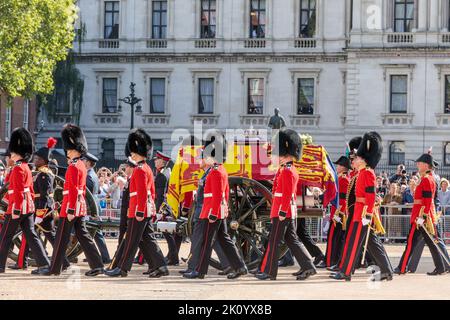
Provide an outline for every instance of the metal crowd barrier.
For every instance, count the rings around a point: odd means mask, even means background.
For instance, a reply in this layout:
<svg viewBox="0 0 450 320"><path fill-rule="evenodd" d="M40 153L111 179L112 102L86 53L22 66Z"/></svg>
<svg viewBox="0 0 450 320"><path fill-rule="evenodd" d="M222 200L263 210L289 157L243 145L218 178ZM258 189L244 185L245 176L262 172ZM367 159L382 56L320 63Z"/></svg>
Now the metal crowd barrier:
<svg viewBox="0 0 450 320"><path fill-rule="evenodd" d="M386 231L385 235L380 238L385 242L401 242L406 241L410 227L410 216L412 205L385 205L380 207L380 211L383 225ZM326 242L327 234L330 223L329 214L322 218L315 217L305 218L307 232L316 242ZM118 228L120 217L120 209L107 208L100 209L100 218L103 226L103 231L106 237L114 238L118 237ZM446 243L450 244L450 206L441 208L442 212L438 225L439 230L443 239ZM446 211L447 215L444 214Z"/></svg>

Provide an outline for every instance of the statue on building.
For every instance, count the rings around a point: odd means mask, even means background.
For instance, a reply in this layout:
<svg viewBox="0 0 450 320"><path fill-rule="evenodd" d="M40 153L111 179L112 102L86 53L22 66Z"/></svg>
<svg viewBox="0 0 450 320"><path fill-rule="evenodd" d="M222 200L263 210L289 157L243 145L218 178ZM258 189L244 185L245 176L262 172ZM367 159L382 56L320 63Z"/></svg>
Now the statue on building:
<svg viewBox="0 0 450 320"><path fill-rule="evenodd" d="M284 127L286 127L286 123L284 117L280 115L279 114L280 110L279 108L275 108L274 111L275 114L270 118L268 125L269 128L273 129L278 130Z"/></svg>

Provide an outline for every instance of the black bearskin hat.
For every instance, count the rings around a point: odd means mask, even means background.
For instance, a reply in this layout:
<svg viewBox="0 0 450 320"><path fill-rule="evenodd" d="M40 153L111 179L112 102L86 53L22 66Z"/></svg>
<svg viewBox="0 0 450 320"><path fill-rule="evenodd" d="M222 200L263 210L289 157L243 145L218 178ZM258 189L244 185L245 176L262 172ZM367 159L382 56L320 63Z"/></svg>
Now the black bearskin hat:
<svg viewBox="0 0 450 320"><path fill-rule="evenodd" d="M47 145L46 146L41 148L35 152L35 156L36 155L41 158L46 162L48 163L49 161L49 157L52 149L56 146L57 142L57 140L52 137L49 137L47 141Z"/></svg>
<svg viewBox="0 0 450 320"><path fill-rule="evenodd" d="M349 158L344 156L341 156L334 164L343 166L344 167L350 170L351 168L351 162Z"/></svg>
<svg viewBox="0 0 450 320"><path fill-rule="evenodd" d="M74 150L78 151L81 155L85 155L88 151L88 147L87 143L86 138L81 128L75 125L71 124L66 124L61 132L62 141L63 145L63 149L66 151L70 150Z"/></svg>
<svg viewBox="0 0 450 320"><path fill-rule="evenodd" d="M302 151L303 147L301 138L299 134L295 131L291 129L285 128L281 128L272 140L272 154L279 156L285 156L289 155L294 157L298 162L302 155Z"/></svg>
<svg viewBox="0 0 450 320"><path fill-rule="evenodd" d="M365 133L360 144L358 149L356 155L362 158L366 161L367 165L373 169L375 169L377 165L381 158L383 149L381 136L375 131Z"/></svg>
<svg viewBox="0 0 450 320"><path fill-rule="evenodd" d="M362 139L362 137L358 136L351 139L348 144L349 150L349 157L352 158L355 156L356 151L361 143Z"/></svg>
<svg viewBox="0 0 450 320"><path fill-rule="evenodd" d="M212 130L207 133L203 143L204 148L202 154L202 158L210 157L214 158L217 163L223 163L226 161L227 143L225 137L222 133L217 130Z"/></svg>
<svg viewBox="0 0 450 320"><path fill-rule="evenodd" d="M130 154L135 153L145 157L147 157L151 154L152 148L152 140L150 136L142 129L134 129L129 132L127 143L129 148Z"/></svg>
<svg viewBox="0 0 450 320"><path fill-rule="evenodd" d="M32 137L30 133L27 129L21 127L13 130L11 134L8 150L11 153L15 153L21 155L24 161L29 161L33 153L33 142Z"/></svg>

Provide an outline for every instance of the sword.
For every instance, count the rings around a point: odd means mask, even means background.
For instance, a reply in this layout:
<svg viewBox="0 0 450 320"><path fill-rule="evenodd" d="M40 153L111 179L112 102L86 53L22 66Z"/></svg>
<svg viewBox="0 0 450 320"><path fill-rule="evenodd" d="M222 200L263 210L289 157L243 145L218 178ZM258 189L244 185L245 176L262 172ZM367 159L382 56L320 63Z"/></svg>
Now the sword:
<svg viewBox="0 0 450 320"><path fill-rule="evenodd" d="M373 219L373 215L371 215L370 221L368 225L368 228L366 237L365 242L364 249L362 257L361 264L364 264L365 259L367 250L368 241L370 236L371 228L371 224ZM368 206L364 206L363 211L363 216L365 216L366 215L367 207Z"/></svg>
<svg viewBox="0 0 450 320"><path fill-rule="evenodd" d="M450 266L450 263L448 259L445 254L446 253L443 253L441 248L438 246L436 241L434 238L425 227L423 224L420 227L424 230L426 234L433 243L435 247L438 251L441 256L448 266Z"/></svg>

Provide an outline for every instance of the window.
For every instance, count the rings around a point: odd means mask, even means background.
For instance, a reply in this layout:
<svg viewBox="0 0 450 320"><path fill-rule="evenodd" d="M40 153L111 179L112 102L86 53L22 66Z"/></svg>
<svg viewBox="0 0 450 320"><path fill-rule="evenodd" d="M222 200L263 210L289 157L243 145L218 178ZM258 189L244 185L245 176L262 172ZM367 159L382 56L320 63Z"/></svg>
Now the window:
<svg viewBox="0 0 450 320"><path fill-rule="evenodd" d="M201 0L201 38L215 38L216 34L216 0Z"/></svg>
<svg viewBox="0 0 450 320"><path fill-rule="evenodd" d="M395 165L404 164L405 162L405 142L401 141L397 141L395 142L391 142L389 149L389 164L391 165Z"/></svg>
<svg viewBox="0 0 450 320"><path fill-rule="evenodd" d="M301 0L300 9L300 31L299 38L311 38L315 36L316 16L316 0Z"/></svg>
<svg viewBox="0 0 450 320"><path fill-rule="evenodd" d="M152 39L165 39L167 35L167 1L152 1Z"/></svg>
<svg viewBox="0 0 450 320"><path fill-rule="evenodd" d="M9 140L10 138L11 133L12 111L12 106L7 106L5 109L5 140Z"/></svg>
<svg viewBox="0 0 450 320"><path fill-rule="evenodd" d="M118 39L119 35L119 5L120 5L119 1L105 1L104 28L104 39Z"/></svg>
<svg viewBox="0 0 450 320"><path fill-rule="evenodd" d="M411 32L414 24L414 0L395 0L394 17L394 32Z"/></svg>
<svg viewBox="0 0 450 320"><path fill-rule="evenodd" d="M198 113L201 114L212 114L214 110L214 78L200 78L199 81L199 109Z"/></svg>
<svg viewBox="0 0 450 320"><path fill-rule="evenodd" d="M444 165L446 166L450 166L450 142L446 142L444 146Z"/></svg>
<svg viewBox="0 0 450 320"><path fill-rule="evenodd" d="M101 158L104 159L112 160L115 159L115 143L114 139L104 139L102 142L101 147L102 149Z"/></svg>
<svg viewBox="0 0 450 320"><path fill-rule="evenodd" d="M151 78L150 81L150 113L164 113L165 111L165 93L166 79L164 78Z"/></svg>
<svg viewBox="0 0 450 320"><path fill-rule="evenodd" d="M265 4L265 0L250 0L250 38L264 38L265 36L266 13Z"/></svg>
<svg viewBox="0 0 450 320"><path fill-rule="evenodd" d="M105 113L113 113L117 112L117 78L103 78L103 107L102 112Z"/></svg>
<svg viewBox="0 0 450 320"><path fill-rule="evenodd" d="M27 129L28 129L29 121L29 99L25 99L24 101L23 112L23 127Z"/></svg>
<svg viewBox="0 0 450 320"><path fill-rule="evenodd" d="M298 105L297 114L301 115L306 114L314 114L314 78L305 78L303 79L298 79Z"/></svg>
<svg viewBox="0 0 450 320"><path fill-rule="evenodd" d="M264 78L249 78L248 81L248 114L263 114L264 98Z"/></svg>
<svg viewBox="0 0 450 320"><path fill-rule="evenodd" d="M407 95L408 75L391 75L390 80L391 80L390 85L390 113L407 113Z"/></svg>
<svg viewBox="0 0 450 320"><path fill-rule="evenodd" d="M153 156L155 155L157 151L163 152L163 144L161 139L154 139L152 140L153 144Z"/></svg>
<svg viewBox="0 0 450 320"><path fill-rule="evenodd" d="M58 114L69 114L70 112L71 99L70 92L67 91L66 85L62 84L56 84L55 89L55 113Z"/></svg>
<svg viewBox="0 0 450 320"><path fill-rule="evenodd" d="M444 113L450 113L450 75L446 75L445 78L445 93L444 104L445 102L444 109Z"/></svg>

